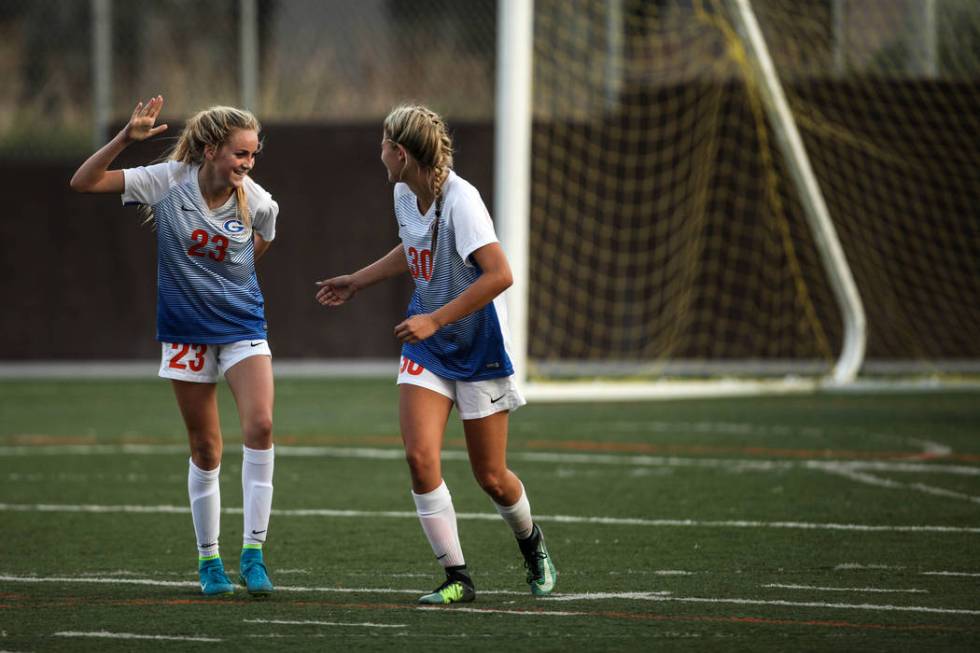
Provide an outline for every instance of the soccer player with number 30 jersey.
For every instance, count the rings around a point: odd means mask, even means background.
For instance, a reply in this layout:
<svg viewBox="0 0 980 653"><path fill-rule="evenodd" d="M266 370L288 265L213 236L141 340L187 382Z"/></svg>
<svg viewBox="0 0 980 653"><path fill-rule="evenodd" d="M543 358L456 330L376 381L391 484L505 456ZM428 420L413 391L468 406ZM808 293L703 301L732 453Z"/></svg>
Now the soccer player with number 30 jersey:
<svg viewBox="0 0 980 653"><path fill-rule="evenodd" d="M158 242L157 336L162 348L160 376L170 379L188 432L191 452L188 475L188 490L198 549L198 570L202 593L209 596L231 594L235 591L219 556L220 504L219 480L222 445L215 386L223 374L236 400L244 438L242 476L244 499L244 537L239 578L251 595L264 596L273 592L261 550L269 529L273 489L274 450L272 440L273 377L264 314L264 302L254 267L274 239L278 205L249 175L261 148L259 123L251 113L230 107L212 107L190 118L165 163L123 170L108 170L109 165L130 143L147 139L165 131L168 125L155 125L163 105L162 96L138 103L124 130L82 164L71 180L71 188L79 192L120 193L125 204L138 204L142 213L155 223Z"/></svg>
<svg viewBox="0 0 980 653"><path fill-rule="evenodd" d="M513 382L503 291L512 284L510 269L478 190L452 171L452 144L443 119L425 106L403 106L394 109L385 119L380 157L394 186L395 213L401 243L372 264L356 272L318 282L317 300L324 306L337 306L351 299L359 290L407 271L416 283L405 320L393 328L395 337L403 343L399 376L400 424L410 470L414 502L424 532L447 577L440 586L419 598L419 603L444 605L475 600L475 589L461 550L452 498L441 474L440 453L448 417L454 403L463 423L470 463L477 481L516 536L527 570L526 579L534 596L548 595L555 586L556 572L538 525L534 523L523 484L505 463L509 413L526 403Z"/></svg>

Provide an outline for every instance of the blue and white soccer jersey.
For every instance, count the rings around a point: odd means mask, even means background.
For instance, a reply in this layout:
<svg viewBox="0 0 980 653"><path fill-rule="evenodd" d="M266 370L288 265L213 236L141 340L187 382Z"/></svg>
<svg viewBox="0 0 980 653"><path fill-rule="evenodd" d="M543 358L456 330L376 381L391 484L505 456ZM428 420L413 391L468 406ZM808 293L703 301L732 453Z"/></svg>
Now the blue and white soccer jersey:
<svg viewBox="0 0 980 653"><path fill-rule="evenodd" d="M405 183L396 184L394 191L395 214L409 269L415 281L415 289L409 305L407 315L432 313L457 297L478 279L482 272L470 255L485 245L498 242L490 216L476 188L451 171L443 187L443 204L434 251L432 247L433 228L435 221L435 202L424 215L419 213L416 196ZM402 356L439 378L455 382L474 383L510 377L514 372L509 353L510 345L505 301L502 294L481 309L440 329L432 336L420 342L403 344ZM514 397L501 403L511 410L525 403L514 387ZM401 373L398 382L416 382L417 378ZM484 394L492 395L500 390L495 385ZM491 413L499 409L495 402Z"/></svg>
<svg viewBox="0 0 980 653"><path fill-rule="evenodd" d="M235 192L224 205L214 210L209 209L198 186L199 166L169 161L160 164L124 170L125 188L122 197L124 204L145 204L153 208L158 241L157 339L166 344L223 345L249 340L266 340L264 301L255 272L253 234L237 216L237 198ZM246 176L244 183L254 231L267 241L274 240L278 206L269 193Z"/></svg>

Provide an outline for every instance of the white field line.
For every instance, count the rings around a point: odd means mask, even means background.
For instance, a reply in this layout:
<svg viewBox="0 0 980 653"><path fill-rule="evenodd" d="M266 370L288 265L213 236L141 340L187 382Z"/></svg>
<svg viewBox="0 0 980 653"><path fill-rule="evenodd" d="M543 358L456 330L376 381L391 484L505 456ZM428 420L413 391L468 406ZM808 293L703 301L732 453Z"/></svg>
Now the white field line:
<svg viewBox="0 0 980 653"><path fill-rule="evenodd" d="M625 593L557 594L541 599L548 602L579 601L595 601L615 599L646 600L650 601L721 604L754 605L788 607L806 607L849 610L916 612L942 614L980 615L980 610L949 608L935 608L923 606L902 606L874 604L860 604L817 602L796 602L792 601L730 598L688 597L668 596L658 592L635 592ZM81 583L101 582L120 584L136 584L173 586L177 583L165 581L122 579L37 578L30 577L0 576L0 582L7 581ZM333 588L322 588L323 591L333 591L367 593L380 593L419 594L420 590ZM278 587L281 591L310 591L308 589ZM490 591L482 594L517 594L516 592ZM131 635L134 637L155 639L159 636L147 636ZM77 636L101 636L97 634L77 633ZM197 583L178 583L183 586L193 586ZM528 611L529 616L543 613ZM106 633L105 636L114 636L118 634ZM472 611L484 611L472 607ZM495 609L491 611L508 612ZM131 634L119 634L127 637Z"/></svg>
<svg viewBox="0 0 980 653"><path fill-rule="evenodd" d="M904 473L932 473L965 476L980 476L980 467L975 466L940 464L894 461L842 461L808 460L802 463L805 468L826 471L845 466L852 470L861 471L893 472Z"/></svg>
<svg viewBox="0 0 980 653"><path fill-rule="evenodd" d="M389 624L371 623L367 622L363 623L355 623L316 621L285 620L263 619L244 619L244 623L268 624L285 625L305 625L328 626L358 627L381 628L406 628L407 624Z"/></svg>
<svg viewBox="0 0 980 653"><path fill-rule="evenodd" d="M132 585L183 588L200 588L199 582L194 581L165 581L153 579L126 578L70 577L48 577L0 575L0 582L41 583L68 583L91 584ZM410 595L415 596L427 593L431 590L415 589L375 588L352 588L288 586L276 585L276 592L295 592L356 594L360 593ZM525 596L527 592L507 590L481 590L480 593L488 595Z"/></svg>
<svg viewBox="0 0 980 653"><path fill-rule="evenodd" d="M200 642L220 642L224 640L218 638L204 637L169 636L155 635L144 635L132 633L117 633L106 631L93 631L89 632L75 631L61 631L53 633L53 636L75 638L81 637L96 638L125 639L150 640L183 641Z"/></svg>
<svg viewBox="0 0 980 653"><path fill-rule="evenodd" d="M768 425L740 422L678 422L640 420L612 421L604 425L609 432L692 434L732 435L741 438L747 436L758 436L783 440L796 437L813 438L822 438L832 434L850 436L851 439L860 438L882 438L892 441L903 441L923 447L922 455L946 455L952 452L952 448L945 444L922 438L902 438L889 433L876 432L860 427L835 427L831 429L819 427L804 427L774 424Z"/></svg>
<svg viewBox="0 0 980 653"><path fill-rule="evenodd" d="M921 576L922 575L933 576L946 576L969 577L980 577L980 573L966 572L937 571L936 571L934 572L922 572Z"/></svg>
<svg viewBox="0 0 980 653"><path fill-rule="evenodd" d="M968 476L980 476L980 466L894 461L838 461L816 460L787 461L779 460L690 458L667 456L541 452L509 452L508 459L529 462L567 464L586 464L663 467L691 467L718 468L735 471L767 471L805 468L822 470L827 466L847 465L850 469L894 472L948 474ZM186 445L150 445L122 444L118 445L22 445L0 446L0 457L59 455L118 455L122 454L163 455L188 454ZM400 448L301 446L278 445L275 450L279 456L312 457L404 461L404 451ZM441 454L444 460L467 460L467 452L456 449L447 449Z"/></svg>
<svg viewBox="0 0 980 653"><path fill-rule="evenodd" d="M923 453L928 456L943 456L951 454L953 451L952 447L945 444L923 439L909 438L908 442L919 445L923 447Z"/></svg>
<svg viewBox="0 0 980 653"><path fill-rule="evenodd" d="M882 604L856 604L821 602L801 602L773 600L700 598L692 597L654 597L650 600L704 603L725 603L729 604L824 608L846 610L857 610L907 612L916 612L936 614L955 614L980 616L980 610L973 609L935 608L923 606L902 606Z"/></svg>
<svg viewBox="0 0 980 653"><path fill-rule="evenodd" d="M761 585L764 588L794 589L798 590L815 591L842 592L875 593L920 593L924 594L929 593L928 590L920 589L895 589L864 587L832 587L814 586L798 584L787 584L774 583Z"/></svg>
<svg viewBox="0 0 980 653"><path fill-rule="evenodd" d="M920 483L905 483L883 478L864 472L857 471L850 463L834 463L821 466L822 470L828 473L837 475L864 484L892 489L914 490L935 496L964 500L980 504L980 496L974 496Z"/></svg>
<svg viewBox="0 0 980 653"><path fill-rule="evenodd" d="M673 592L663 591L648 591L646 592L598 592L576 593L557 593L547 597L550 599L564 601L577 601L581 600L588 601L615 599L640 600L653 600L660 598L671 596Z"/></svg>
<svg viewBox="0 0 980 653"><path fill-rule="evenodd" d="M970 527L931 525L879 525L780 521L667 519L627 518L555 515L536 515L535 519L542 522L577 524L624 525L663 527L736 528L762 528L869 532L950 533L980 534L980 527ZM10 504L0 502L0 512L127 513L152 514L186 514L190 512L189 507L160 505L156 506L122 505ZM275 509L274 516L281 517L387 518L418 519L415 511L379 511L316 509ZM457 519L466 520L496 521L501 518L495 513L457 513ZM242 508L229 507L221 509L224 514L242 515Z"/></svg>
<svg viewBox="0 0 980 653"><path fill-rule="evenodd" d="M792 601L730 598L687 597L663 596L653 593L637 593L632 599L665 602L753 605L797 607L807 607L852 610L915 612L946 614L980 615L980 610L949 608L935 608L923 606L903 606L875 604L860 604L817 602L798 602ZM557 601L584 600L595 595L564 595L560 594L542 599L548 601Z"/></svg>
<svg viewBox="0 0 980 653"><path fill-rule="evenodd" d="M841 563L834 567L834 571L847 570L867 570L872 569L876 570L885 569L904 569L904 566L896 566L880 564L845 563Z"/></svg>
<svg viewBox="0 0 980 653"><path fill-rule="evenodd" d="M490 608L482 608L452 607L451 612L489 613L513 615L520 616L581 616L588 615L588 613L572 611L551 611L513 610ZM446 607L434 606L419 606L416 610L427 611L445 611Z"/></svg>

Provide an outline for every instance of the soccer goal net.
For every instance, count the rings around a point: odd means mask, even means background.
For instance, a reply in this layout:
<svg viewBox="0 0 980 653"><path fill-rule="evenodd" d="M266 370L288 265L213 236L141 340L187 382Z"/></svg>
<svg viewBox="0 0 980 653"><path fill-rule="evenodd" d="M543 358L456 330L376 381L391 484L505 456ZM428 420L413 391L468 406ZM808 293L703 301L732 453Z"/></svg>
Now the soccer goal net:
<svg viewBox="0 0 980 653"><path fill-rule="evenodd" d="M980 372L980 5L968 0L678 0L534 1L532 10L505 1L499 19L496 211L507 250L527 285L514 288L513 329L529 395L549 398L601 396L600 387L612 397L683 393L793 390L884 374L938 375ZM523 125L528 147L526 171L520 164ZM521 19L528 59L522 61Z"/></svg>

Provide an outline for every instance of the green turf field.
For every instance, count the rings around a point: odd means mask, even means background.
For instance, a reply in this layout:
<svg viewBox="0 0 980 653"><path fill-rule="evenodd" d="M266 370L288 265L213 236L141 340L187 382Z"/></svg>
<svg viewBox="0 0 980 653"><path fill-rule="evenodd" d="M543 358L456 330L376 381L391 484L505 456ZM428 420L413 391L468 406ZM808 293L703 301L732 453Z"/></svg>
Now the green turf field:
<svg viewBox="0 0 980 653"><path fill-rule="evenodd" d="M560 573L557 593L547 600L530 597L514 539L470 476L457 423L450 426L444 458L445 476L454 497L463 547L477 586L477 601L462 608L421 609L413 601L442 578L415 517L397 429L396 390L390 382L281 380L277 385L275 503L266 556L278 592L269 600L250 600L242 590L234 598L204 600L196 587L196 552L186 493L187 449L175 404L164 381L0 382L0 651L215 650L338 650L599 650L944 650L980 650L980 394L849 395L584 405L530 405L512 419L510 466L522 477ZM227 567L236 568L241 538L240 438L232 402L222 388L226 448L221 477L224 513L221 551Z"/></svg>

